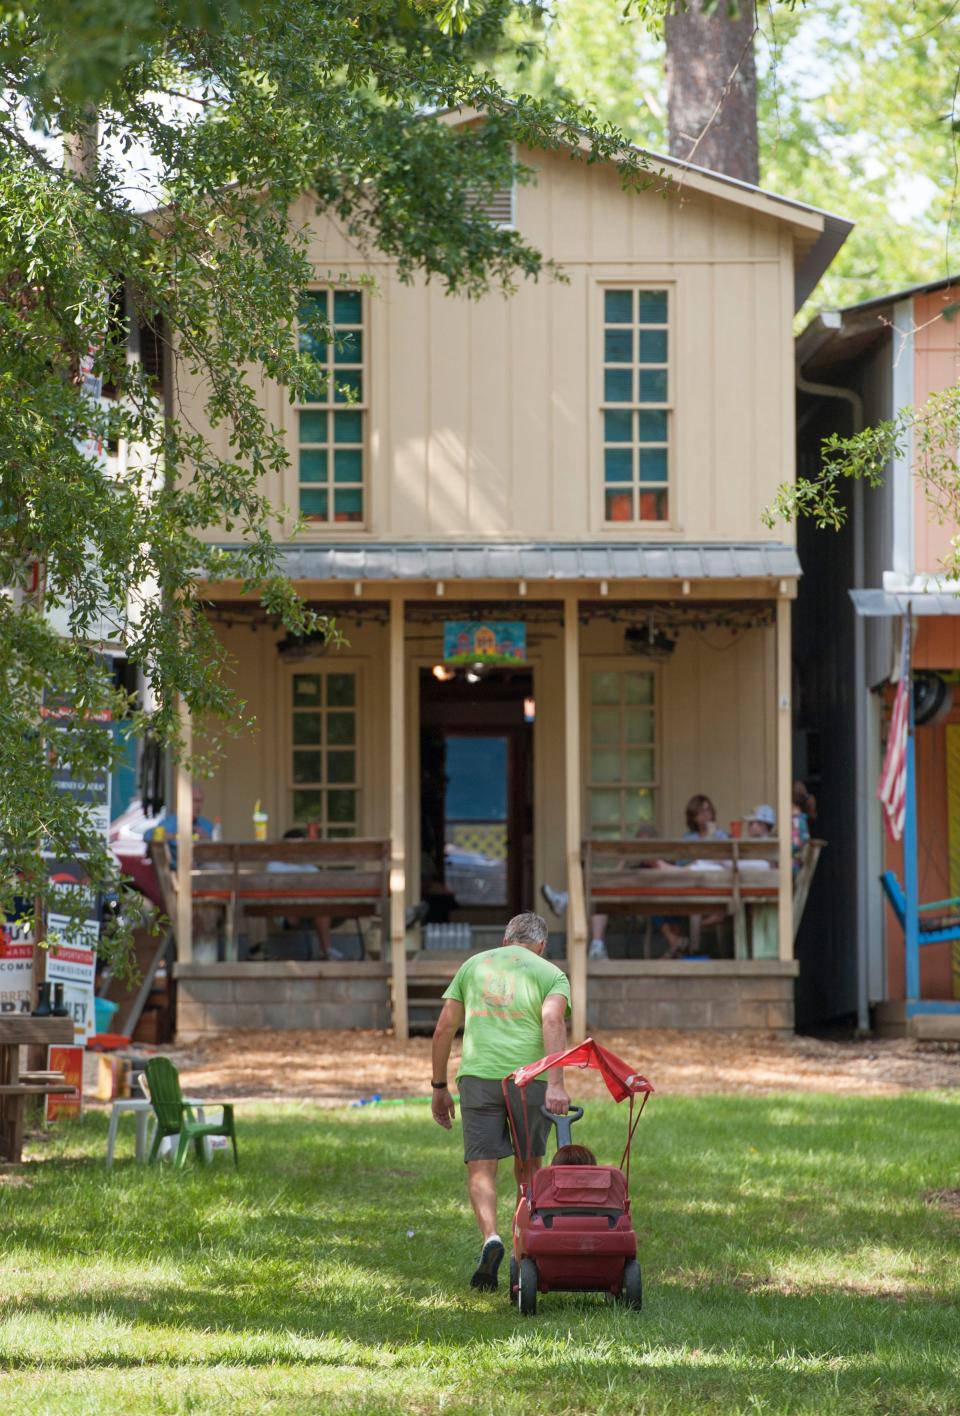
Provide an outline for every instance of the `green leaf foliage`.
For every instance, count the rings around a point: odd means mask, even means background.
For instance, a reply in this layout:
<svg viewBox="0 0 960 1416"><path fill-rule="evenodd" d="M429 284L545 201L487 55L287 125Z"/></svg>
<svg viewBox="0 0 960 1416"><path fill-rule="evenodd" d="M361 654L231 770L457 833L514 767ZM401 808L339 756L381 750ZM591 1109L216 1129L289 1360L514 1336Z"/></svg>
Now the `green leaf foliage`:
<svg viewBox="0 0 960 1416"><path fill-rule="evenodd" d="M476 199L527 173L515 161L516 145L566 147L574 158L586 131L592 160L620 157L625 182L643 181L643 169L611 127L591 129L589 115L570 102L508 96L481 62L503 44L518 5L509 0L475 4L443 33L436 3L405 0L229 0L45 0L44 5L0 6L0 57L5 73L0 108L0 587L0 675L0 908L46 890L41 850L89 856L94 880L109 881L111 861L76 807L53 790L52 736L41 729L41 701L53 693L77 706L55 743L80 779L110 762L115 750L97 723L107 711L176 748L181 697L197 720L246 724L220 643L204 614L203 582L237 581L292 633L336 632L306 607L280 573L276 543L296 535L296 521L262 495L265 479L288 464L284 439L265 413L260 393L265 378L296 399L316 378L315 366L293 338L299 293L316 278L290 205L307 192L361 246L392 257L401 280L423 277L467 298L550 273L540 254L517 233L486 222ZM114 623L109 636L151 685L149 715L114 687L95 651L104 614ZM127 328L153 329L173 380L167 408L149 369L128 351ZM67 175L53 137L88 132L96 114L101 136L96 162ZM176 387L203 386L207 423L229 433L226 457L179 412ZM81 362L90 350L110 400L94 404L81 387ZM484 110L487 122L455 128L426 114L457 105ZM88 454L96 439L121 452L115 473ZM137 189L146 184L163 197L150 211ZM223 526L237 552L217 548L215 531ZM49 612L67 616L69 634L55 633Z"/></svg>
<svg viewBox="0 0 960 1416"><path fill-rule="evenodd" d="M922 0L900 7L880 0L813 0L796 6L777 2L757 8L758 118L762 185L774 191L803 200L855 221L855 228L803 314L864 299L887 290L945 275L957 262L955 209L958 196L956 67L960 38L960 10L948 0ZM623 0L559 0L546 16L525 16L518 22L527 47L497 61L505 82L532 92L576 96L642 146L666 152L666 96L663 41L657 32L665 4L624 5Z"/></svg>

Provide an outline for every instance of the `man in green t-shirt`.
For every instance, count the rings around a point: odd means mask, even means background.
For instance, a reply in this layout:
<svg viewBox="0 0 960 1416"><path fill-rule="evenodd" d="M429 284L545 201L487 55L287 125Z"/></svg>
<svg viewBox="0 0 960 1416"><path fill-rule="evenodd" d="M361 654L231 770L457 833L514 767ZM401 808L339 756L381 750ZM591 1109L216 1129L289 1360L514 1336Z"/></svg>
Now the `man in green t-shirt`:
<svg viewBox="0 0 960 1416"><path fill-rule="evenodd" d="M451 1044L458 1029L463 1028L462 1056L457 1075L469 1196L482 1236L481 1258L470 1282L473 1287L494 1290L505 1247L498 1232L496 1179L499 1160L513 1155L517 1187L540 1165L551 1125L539 1110L543 1103L554 1113L564 1115L570 1106L560 1067L526 1086L527 1121L520 1091L508 1080L506 1099L501 1084L516 1068L567 1048L565 1018L570 1014L570 989L565 973L542 957L547 943L547 925L540 916L524 912L509 921L501 946L472 956L461 966L443 996L445 1001L433 1037L433 1118L449 1131L456 1113L446 1079ZM524 1159L514 1153L507 1111L508 1103ZM528 1134L530 1158L526 1159Z"/></svg>

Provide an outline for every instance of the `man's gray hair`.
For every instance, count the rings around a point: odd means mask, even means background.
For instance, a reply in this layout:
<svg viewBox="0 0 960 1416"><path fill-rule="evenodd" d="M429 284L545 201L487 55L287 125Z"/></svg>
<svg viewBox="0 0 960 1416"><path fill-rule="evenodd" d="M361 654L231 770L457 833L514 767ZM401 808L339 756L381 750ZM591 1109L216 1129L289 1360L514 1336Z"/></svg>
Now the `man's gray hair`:
<svg viewBox="0 0 960 1416"><path fill-rule="evenodd" d="M548 937L548 928L545 920L540 916L531 912L524 912L513 917L506 926L503 939L504 944L539 945L545 943Z"/></svg>

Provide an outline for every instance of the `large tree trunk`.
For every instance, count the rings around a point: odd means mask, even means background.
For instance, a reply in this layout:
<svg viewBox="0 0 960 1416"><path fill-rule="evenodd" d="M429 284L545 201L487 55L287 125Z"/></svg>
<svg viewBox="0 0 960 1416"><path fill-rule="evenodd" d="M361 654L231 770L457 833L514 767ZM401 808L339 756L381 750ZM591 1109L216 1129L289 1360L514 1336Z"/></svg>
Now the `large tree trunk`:
<svg viewBox="0 0 960 1416"><path fill-rule="evenodd" d="M756 103L756 74L753 44L755 13L753 0L676 0L677 8L665 21L669 143L669 154L756 185L759 178Z"/></svg>

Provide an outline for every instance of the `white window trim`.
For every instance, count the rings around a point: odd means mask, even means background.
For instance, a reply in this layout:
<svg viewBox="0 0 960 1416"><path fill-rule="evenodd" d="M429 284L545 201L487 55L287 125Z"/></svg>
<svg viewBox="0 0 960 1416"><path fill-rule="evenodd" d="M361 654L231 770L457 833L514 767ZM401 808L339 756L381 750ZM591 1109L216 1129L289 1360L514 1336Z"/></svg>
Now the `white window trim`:
<svg viewBox="0 0 960 1416"><path fill-rule="evenodd" d="M362 299L362 315L363 355L360 365L362 378L363 398L353 403L333 403L332 396L325 402L295 403L292 407L293 424L292 443L292 509L299 516L301 486L309 486L300 482L299 459L300 448L311 444L301 444L299 436L299 416L301 412L357 411L361 413L362 427L361 445L362 471L361 491L363 516L357 521L339 522L332 519L334 496L333 465L333 445L330 445L330 461L328 479L330 519L324 520L306 520L303 536L326 536L332 532L340 536L369 532L371 524L371 464L372 458L370 357L372 334L372 301L368 290L359 281L318 281L304 288L304 294L341 290L359 291Z"/></svg>
<svg viewBox="0 0 960 1416"><path fill-rule="evenodd" d="M636 539L637 531L642 530L645 537L669 539L682 532L678 515L680 485L678 447L678 380L676 356L679 298L677 278L672 275L659 276L645 274L641 279L629 273L610 273L593 279L589 302L590 317L588 345L591 434L588 441L590 452L590 507L589 522L591 530L612 539ZM666 520L608 521L605 515L604 446L603 424L604 396L604 296L607 289L666 290L668 297L668 404L669 429L668 450L668 516ZM619 405L632 411L637 405Z"/></svg>
<svg viewBox="0 0 960 1416"><path fill-rule="evenodd" d="M279 754L276 777L282 785L281 819L285 830L297 824L293 817L293 792L301 787L293 782L293 679L295 674L352 673L356 681L356 712L357 728L355 749L357 753L356 789L358 793L356 820L356 837L367 836L367 816L370 799L370 784L368 778L370 749L364 660L356 658L347 659L330 655L318 655L283 665L282 719L281 730L277 735Z"/></svg>
<svg viewBox="0 0 960 1416"><path fill-rule="evenodd" d="M649 673L653 679L654 743L654 781L649 785L653 795L654 815L652 824L658 835L661 835L661 813L663 788L662 757L663 718L662 711L662 677L660 665L653 661L648 662L635 655L596 655L582 654L581 659L581 814L584 838L591 838L593 833L590 810L590 790L591 714L590 675L595 672L634 672ZM620 783L617 789L622 789L625 784Z"/></svg>

